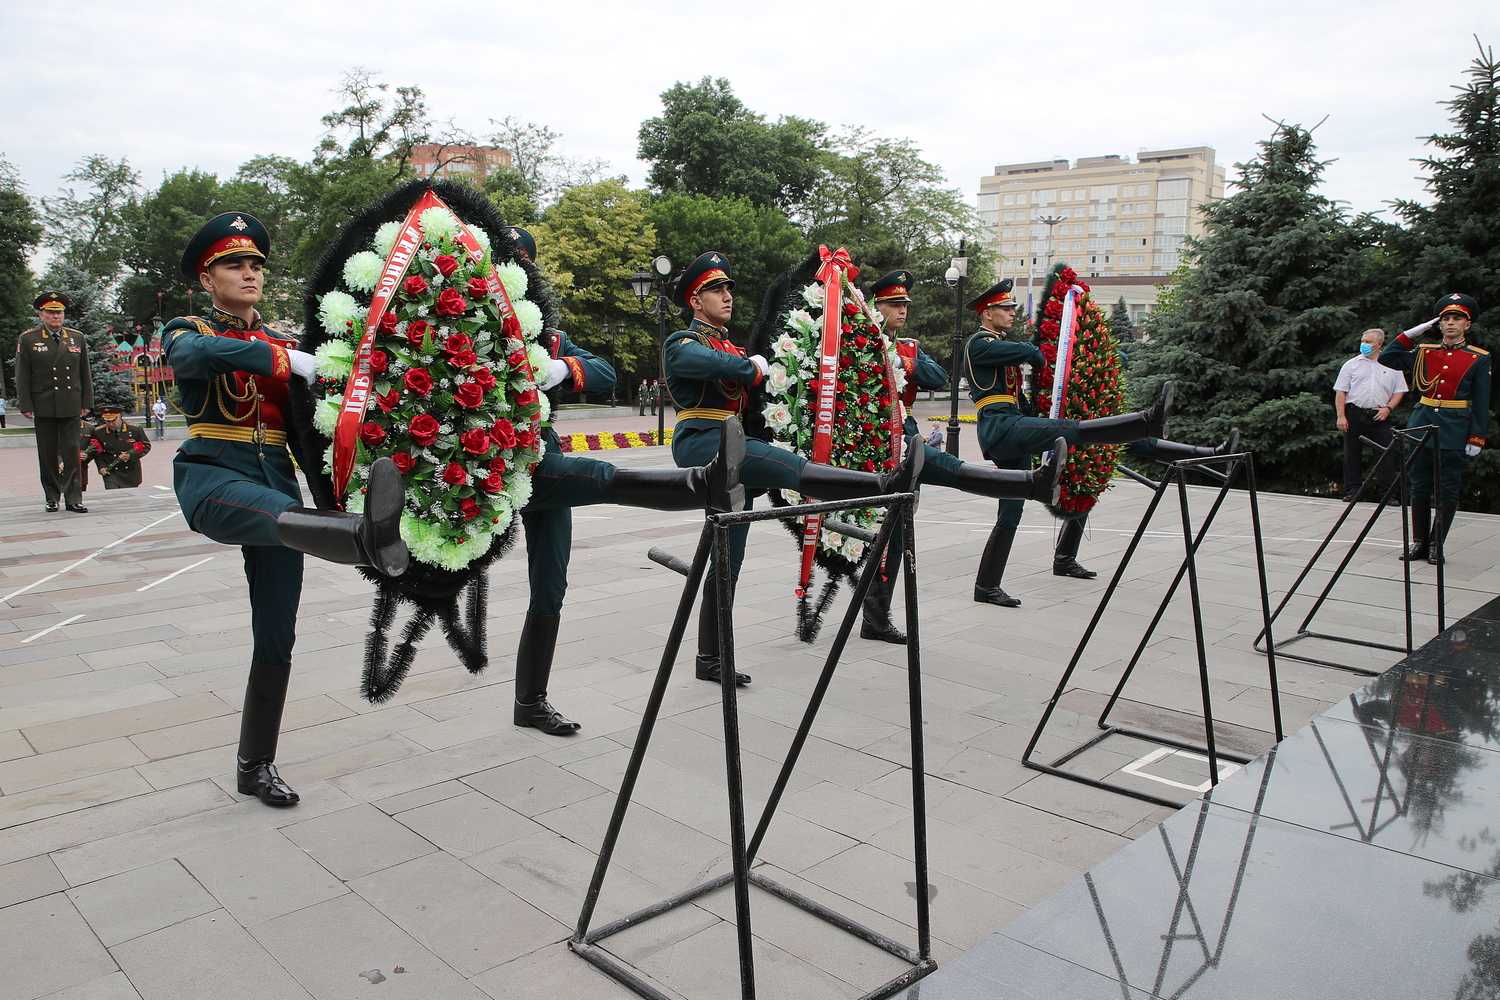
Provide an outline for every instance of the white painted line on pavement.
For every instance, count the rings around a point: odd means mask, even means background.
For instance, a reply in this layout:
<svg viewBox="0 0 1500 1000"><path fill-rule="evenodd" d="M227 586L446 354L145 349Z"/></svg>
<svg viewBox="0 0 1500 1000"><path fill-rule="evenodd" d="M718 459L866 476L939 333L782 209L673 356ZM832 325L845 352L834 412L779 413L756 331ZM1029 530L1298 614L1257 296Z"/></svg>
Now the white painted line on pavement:
<svg viewBox="0 0 1500 1000"><path fill-rule="evenodd" d="M1169 747L1164 747L1150 752L1121 768L1122 773L1153 781L1176 788L1201 794L1210 790L1214 786L1210 780L1197 785L1191 785L1147 772L1143 769L1149 765L1170 756L1176 756L1207 764L1208 758L1202 755ZM1241 769L1239 765L1225 762L1221 758L1218 768L1220 781Z"/></svg>
<svg viewBox="0 0 1500 1000"><path fill-rule="evenodd" d="M70 623L84 617L84 613L80 613L55 624L33 635L26 639L22 640L22 644L26 644Z"/></svg>
<svg viewBox="0 0 1500 1000"><path fill-rule="evenodd" d="M174 511L104 546L64 568L38 580L0 598L0 604L8 603L12 599L25 593L40 585L65 574L91 560L109 549L121 544L159 524L173 517L181 515L179 511Z"/></svg>
<svg viewBox="0 0 1500 1000"><path fill-rule="evenodd" d="M167 486L159 484L155 484L153 488L158 490L162 490L164 491L172 489Z"/></svg>
<svg viewBox="0 0 1500 1000"><path fill-rule="evenodd" d="M215 556L209 556L187 566L181 568L171 573L164 577L138 588L137 592L143 592L153 588L158 585L166 582L207 562L212 560Z"/></svg>

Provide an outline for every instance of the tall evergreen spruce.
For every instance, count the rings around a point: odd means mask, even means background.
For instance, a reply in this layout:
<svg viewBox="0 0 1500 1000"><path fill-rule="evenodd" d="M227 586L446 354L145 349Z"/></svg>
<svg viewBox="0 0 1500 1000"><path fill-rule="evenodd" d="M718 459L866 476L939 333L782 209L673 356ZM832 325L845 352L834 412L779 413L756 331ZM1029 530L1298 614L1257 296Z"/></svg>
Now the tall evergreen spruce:
<svg viewBox="0 0 1500 1000"><path fill-rule="evenodd" d="M1220 441L1237 425L1257 452L1261 484L1321 492L1334 490L1340 455L1330 390L1340 364L1352 355L1358 335L1381 310L1376 248L1382 227L1370 216L1350 217L1317 190L1326 163L1317 159L1310 129L1279 122L1253 160L1236 166L1241 173L1234 195L1203 207L1204 236L1188 241L1183 276L1167 306L1151 317L1146 328L1151 340L1132 350L1131 387L1136 405L1154 398L1164 381L1176 380L1178 393L1170 430L1174 439L1202 444Z"/></svg>
<svg viewBox="0 0 1500 1000"><path fill-rule="evenodd" d="M1108 324L1117 341L1121 343L1132 343L1135 339L1135 326L1129 315L1127 304L1125 299L1122 295L1111 309Z"/></svg>
<svg viewBox="0 0 1500 1000"><path fill-rule="evenodd" d="M1500 68L1492 49L1482 46L1465 74L1466 81L1444 105L1449 109L1452 131L1426 137L1432 153L1419 161L1433 204L1402 201L1395 207L1406 226L1395 235L1395 247L1405 281L1395 317L1396 326L1406 327L1431 317L1432 302L1445 293L1459 291L1475 296L1482 312L1470 334L1470 341L1492 352L1500 352ZM1492 417L1487 448L1470 465L1465 477L1464 508L1492 511L1500 510L1500 440Z"/></svg>

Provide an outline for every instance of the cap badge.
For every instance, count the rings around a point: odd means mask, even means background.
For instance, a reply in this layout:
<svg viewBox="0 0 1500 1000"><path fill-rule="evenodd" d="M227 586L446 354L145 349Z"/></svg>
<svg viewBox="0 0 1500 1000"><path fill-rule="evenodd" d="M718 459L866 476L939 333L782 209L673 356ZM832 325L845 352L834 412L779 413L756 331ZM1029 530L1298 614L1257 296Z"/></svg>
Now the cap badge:
<svg viewBox="0 0 1500 1000"><path fill-rule="evenodd" d="M241 231L243 231L248 228L248 224L240 216L236 216L234 220L229 224L231 228Z"/></svg>
<svg viewBox="0 0 1500 1000"><path fill-rule="evenodd" d="M722 262L722 258L717 254L712 254L709 259L711 263L717 264Z"/></svg>

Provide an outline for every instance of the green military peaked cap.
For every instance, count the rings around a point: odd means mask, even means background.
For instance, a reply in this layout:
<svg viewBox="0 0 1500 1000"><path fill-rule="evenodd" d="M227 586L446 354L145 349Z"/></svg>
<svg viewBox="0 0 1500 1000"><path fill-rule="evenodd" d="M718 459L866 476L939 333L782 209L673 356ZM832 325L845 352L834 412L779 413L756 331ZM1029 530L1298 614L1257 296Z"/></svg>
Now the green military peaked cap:
<svg viewBox="0 0 1500 1000"><path fill-rule="evenodd" d="M898 269L883 275L873 283L870 289L870 297L873 302L910 303L910 290L915 282L911 272L903 269Z"/></svg>
<svg viewBox="0 0 1500 1000"><path fill-rule="evenodd" d="M206 222L189 241L180 264L182 273L190 282L214 263L242 256L251 256L266 260L270 251L270 238L265 226L254 216L244 212L226 212L215 216Z"/></svg>
<svg viewBox="0 0 1500 1000"><path fill-rule="evenodd" d="M735 286L728 257L717 251L708 251L701 254L685 268L676 283L673 300L686 309L689 298L697 292L727 284L731 289Z"/></svg>

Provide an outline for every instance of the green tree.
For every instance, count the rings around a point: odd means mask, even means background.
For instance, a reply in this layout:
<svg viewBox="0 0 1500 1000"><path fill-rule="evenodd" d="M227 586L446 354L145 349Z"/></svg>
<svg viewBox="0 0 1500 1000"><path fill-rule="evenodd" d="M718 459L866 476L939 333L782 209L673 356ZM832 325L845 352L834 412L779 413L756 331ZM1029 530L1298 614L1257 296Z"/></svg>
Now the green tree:
<svg viewBox="0 0 1500 1000"><path fill-rule="evenodd" d="M1116 339L1124 345L1135 341L1135 329L1133 321L1130 319L1128 307L1125 299L1122 295L1111 309L1109 320L1110 329L1114 332Z"/></svg>
<svg viewBox="0 0 1500 1000"><path fill-rule="evenodd" d="M620 180L608 180L566 189L535 229L541 268L554 287L562 304L562 326L577 343L611 360L624 381L628 373L655 369L654 327L642 317L638 301L627 285L630 276L650 260L657 240L655 228L649 221L644 194L630 190ZM605 325L625 327L623 334L605 333Z"/></svg>
<svg viewBox="0 0 1500 1000"><path fill-rule="evenodd" d="M732 264L737 290L732 328L747 335L760 304L759 299L774 277L800 261L808 251L807 237L777 208L743 198L720 198L690 194L671 194L654 199L648 209L649 220L656 230L657 251L670 257L678 271L703 251L716 250L726 253Z"/></svg>
<svg viewBox="0 0 1500 1000"><path fill-rule="evenodd" d="M790 212L796 209L817 179L826 128L822 123L797 117L782 118L772 123L750 110L733 93L728 79L704 77L696 84L678 82L661 94L663 113L642 123L638 133L638 156L651 164L647 182L659 192L742 198Z"/></svg>
<svg viewBox="0 0 1500 1000"><path fill-rule="evenodd" d="M119 274L121 245L125 235L125 210L139 190L139 176L125 158L115 161L101 154L93 154L84 158L63 179L71 184L56 197L43 199L44 245L58 256L66 258L89 275L110 282Z"/></svg>
<svg viewBox="0 0 1500 1000"><path fill-rule="evenodd" d="M34 324L35 319L31 304L35 296L34 279L27 260L40 241L42 231L35 208L26 194L18 173L8 161L0 156L0 361L6 366L5 391L11 386L11 368L14 362L16 338L20 332Z"/></svg>
<svg viewBox="0 0 1500 1000"><path fill-rule="evenodd" d="M1475 296L1482 308L1493 310L1500 304L1500 68L1491 49L1481 45L1454 97L1443 103L1449 113L1451 130L1426 137L1431 154L1419 160L1432 204L1399 201L1395 209L1407 226L1391 240L1404 295L1393 299L1395 327L1404 328L1431 317L1432 304L1440 295L1458 290ZM1464 506L1474 509L1500 511L1500 455L1488 446L1472 464L1466 476ZM1482 316L1474 340L1492 351L1500 350L1500 340L1486 334L1495 327ZM1489 441L1499 442L1492 420Z"/></svg>
<svg viewBox="0 0 1500 1000"><path fill-rule="evenodd" d="M1331 385L1339 364L1349 355L1354 335L1378 313L1381 270L1376 248L1382 233L1370 217L1348 218L1343 209L1316 191L1324 169L1309 129L1279 123L1253 160L1237 166L1241 175L1234 195L1204 207L1205 234L1187 244L1188 269L1177 286L1169 308L1154 313L1149 324L1150 340L1133 351L1131 389L1137 403L1154 398L1163 380L1176 380L1178 396L1172 436L1189 442L1218 442L1236 425L1256 451L1263 484L1306 489L1329 489L1336 476L1338 440L1331 411Z"/></svg>
<svg viewBox="0 0 1500 1000"><path fill-rule="evenodd" d="M541 219L540 193L519 170L500 169L491 172L485 179L484 191L502 219L510 224L529 228Z"/></svg>

